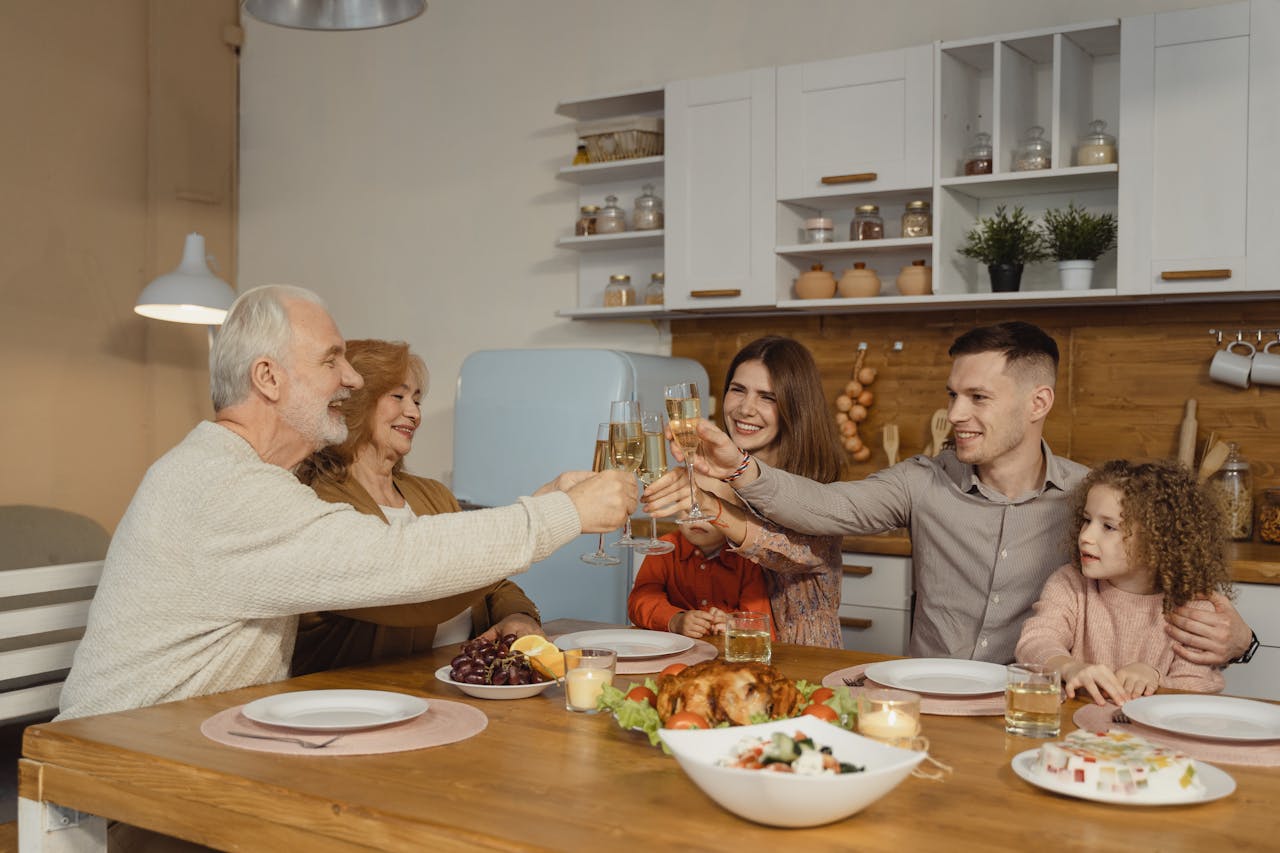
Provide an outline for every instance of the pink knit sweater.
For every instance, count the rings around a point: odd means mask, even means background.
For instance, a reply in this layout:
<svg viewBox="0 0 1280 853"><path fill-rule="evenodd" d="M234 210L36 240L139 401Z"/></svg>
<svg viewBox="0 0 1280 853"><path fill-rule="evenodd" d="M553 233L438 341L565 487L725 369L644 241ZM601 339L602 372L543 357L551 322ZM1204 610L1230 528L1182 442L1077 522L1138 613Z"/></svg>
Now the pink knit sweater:
<svg viewBox="0 0 1280 853"><path fill-rule="evenodd" d="M1224 678L1218 668L1189 662L1174 653L1172 641L1165 633L1162 609L1163 593L1143 595L1122 591L1104 580L1087 579L1070 564L1058 569L1047 581L1030 617L1024 623L1016 651L1017 661L1042 663L1056 656L1067 655L1089 663L1103 664L1115 670L1136 661L1149 665L1160 673L1160 687L1204 693L1218 693L1224 688ZM1213 606L1205 601L1195 601L1191 606L1208 609Z"/></svg>

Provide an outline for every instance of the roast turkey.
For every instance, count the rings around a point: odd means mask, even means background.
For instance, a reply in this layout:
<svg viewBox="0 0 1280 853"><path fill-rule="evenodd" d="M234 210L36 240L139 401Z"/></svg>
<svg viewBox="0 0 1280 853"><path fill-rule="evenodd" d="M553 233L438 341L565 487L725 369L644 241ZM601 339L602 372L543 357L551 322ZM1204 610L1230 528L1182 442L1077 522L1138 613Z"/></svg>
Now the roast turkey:
<svg viewBox="0 0 1280 853"><path fill-rule="evenodd" d="M712 726L726 721L738 725L746 725L765 719L794 716L802 699L793 681L771 666L753 662L729 663L718 659L693 665L673 676L660 678L656 709L663 722L677 712L687 711L703 715Z"/></svg>

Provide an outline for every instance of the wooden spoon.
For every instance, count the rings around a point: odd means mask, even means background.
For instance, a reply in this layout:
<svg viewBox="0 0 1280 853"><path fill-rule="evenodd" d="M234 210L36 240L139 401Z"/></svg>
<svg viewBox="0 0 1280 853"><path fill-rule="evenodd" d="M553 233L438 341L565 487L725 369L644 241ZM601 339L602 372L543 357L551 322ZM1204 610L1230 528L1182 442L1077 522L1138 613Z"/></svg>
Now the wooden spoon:
<svg viewBox="0 0 1280 853"><path fill-rule="evenodd" d="M939 409L932 414L930 425L932 437L931 455L936 456L940 453L951 428L947 415L947 409Z"/></svg>
<svg viewBox="0 0 1280 853"><path fill-rule="evenodd" d="M1219 441L1206 451L1201 463L1198 476L1200 481L1204 482L1220 468L1229 454L1230 448L1228 443Z"/></svg>
<svg viewBox="0 0 1280 853"><path fill-rule="evenodd" d="M887 423L882 429L882 436L884 448L888 459L888 465L891 466L896 463L899 446L899 432L898 425L893 423Z"/></svg>

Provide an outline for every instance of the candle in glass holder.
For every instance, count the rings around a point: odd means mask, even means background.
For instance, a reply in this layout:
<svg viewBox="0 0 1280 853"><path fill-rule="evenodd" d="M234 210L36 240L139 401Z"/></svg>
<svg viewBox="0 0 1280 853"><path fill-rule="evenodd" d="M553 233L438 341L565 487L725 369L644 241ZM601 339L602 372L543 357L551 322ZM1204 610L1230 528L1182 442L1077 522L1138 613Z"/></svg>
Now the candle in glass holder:
<svg viewBox="0 0 1280 853"><path fill-rule="evenodd" d="M574 711L593 713L597 710L597 701L605 685L612 684L616 663L616 654L613 650L595 649L573 649L564 651L566 709Z"/></svg>
<svg viewBox="0 0 1280 853"><path fill-rule="evenodd" d="M920 696L906 691L873 689L864 691L858 695L858 730L860 734L896 746L909 748L920 731Z"/></svg>

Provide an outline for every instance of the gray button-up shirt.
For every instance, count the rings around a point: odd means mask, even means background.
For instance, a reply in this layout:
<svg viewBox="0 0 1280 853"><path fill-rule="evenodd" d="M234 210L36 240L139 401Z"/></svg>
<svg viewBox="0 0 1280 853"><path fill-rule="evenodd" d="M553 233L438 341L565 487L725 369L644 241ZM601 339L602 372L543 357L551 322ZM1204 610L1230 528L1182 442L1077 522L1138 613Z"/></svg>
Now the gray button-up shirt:
<svg viewBox="0 0 1280 853"><path fill-rule="evenodd" d="M1022 625L1048 577L1069 559L1076 537L1070 528L1069 494L1089 469L1053 454L1046 443L1041 443L1047 464L1044 482L1037 488L1012 500L978 481L974 466L959 462L951 449L936 457L916 456L861 480L823 484L760 464L761 477L738 491L763 516L796 531L813 534L871 534L907 526L911 534L915 601L909 651L911 656L966 658L1003 663L1012 661Z"/></svg>

